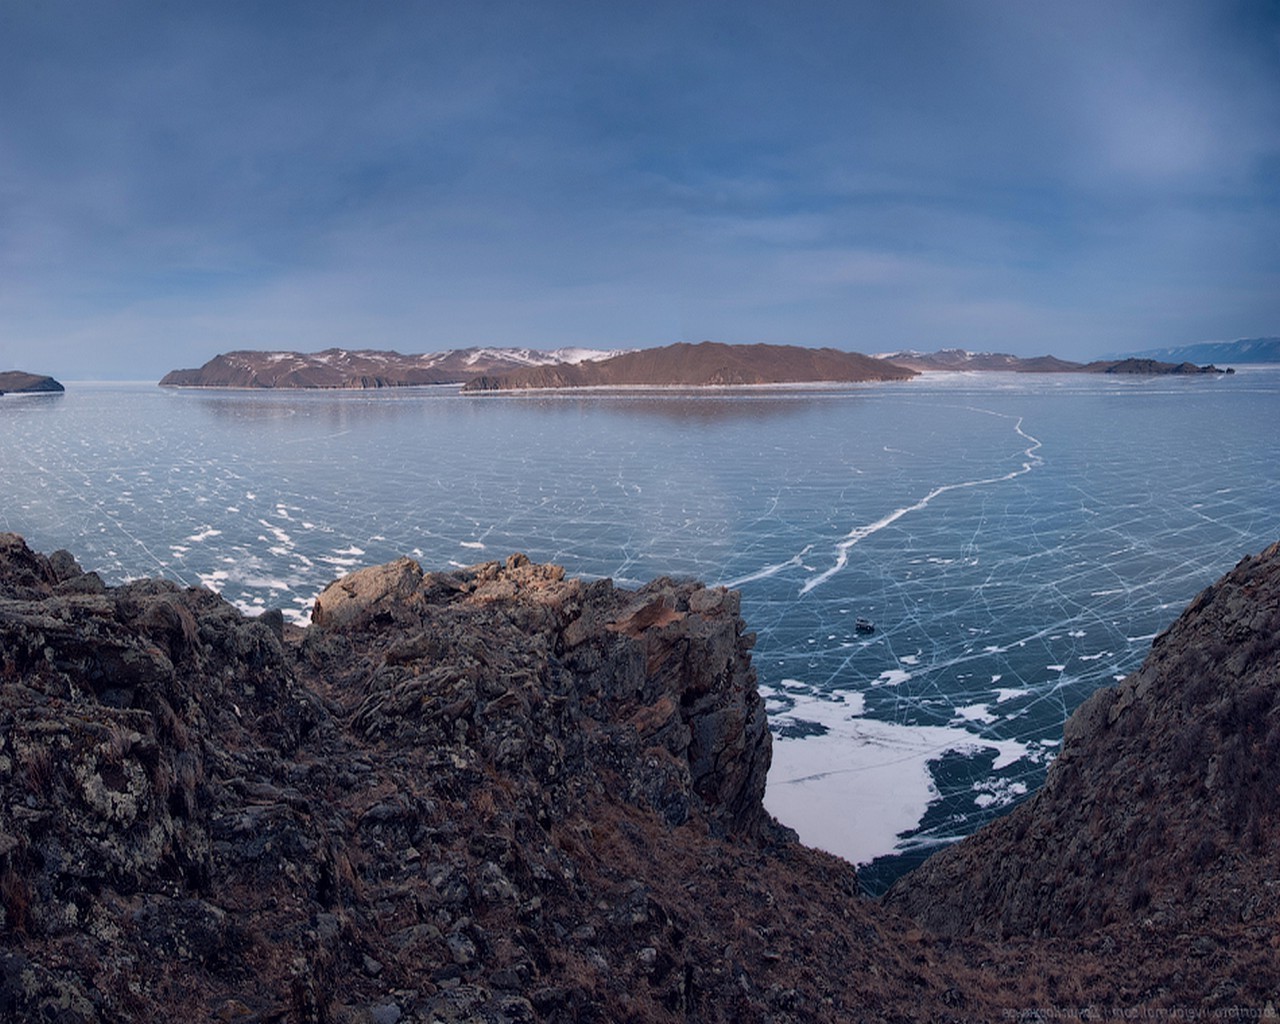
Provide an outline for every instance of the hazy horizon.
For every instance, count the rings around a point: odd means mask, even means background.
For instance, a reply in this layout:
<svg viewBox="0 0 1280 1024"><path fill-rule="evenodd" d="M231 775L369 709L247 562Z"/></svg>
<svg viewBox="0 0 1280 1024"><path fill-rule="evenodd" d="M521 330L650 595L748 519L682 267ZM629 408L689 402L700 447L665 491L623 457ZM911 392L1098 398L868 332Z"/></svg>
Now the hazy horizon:
<svg viewBox="0 0 1280 1024"><path fill-rule="evenodd" d="M1264 0L1052 4L1003 0L898 3L585 4L314 2L178 4L131 0L106 5L0 0L0 364L69 379L152 379L234 349L317 351L334 346L424 352L480 346L634 348L707 340L827 346L869 353L955 347L1086 360L1104 354L1280 333L1280 9Z"/></svg>

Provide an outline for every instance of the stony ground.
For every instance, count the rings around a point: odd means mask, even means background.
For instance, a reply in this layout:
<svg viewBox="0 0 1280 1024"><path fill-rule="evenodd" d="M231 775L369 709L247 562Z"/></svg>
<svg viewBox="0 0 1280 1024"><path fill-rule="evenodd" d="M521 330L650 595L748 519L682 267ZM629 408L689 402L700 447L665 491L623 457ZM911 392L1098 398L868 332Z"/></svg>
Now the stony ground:
<svg viewBox="0 0 1280 1024"><path fill-rule="evenodd" d="M519 558L437 575L406 559L346 576L321 595L309 630L287 628L277 614L248 620L212 593L152 580L109 588L64 552L42 557L11 534L0 541L0 1020L444 1021L966 1021L1155 1009L1265 1010L1278 988L1277 748L1280 552L1248 561L1194 604L1133 678L1090 701L1070 723L1065 751L1042 795L898 885L885 906L863 899L849 865L798 845L760 806L771 745L735 593L664 579L631 593Z"/></svg>

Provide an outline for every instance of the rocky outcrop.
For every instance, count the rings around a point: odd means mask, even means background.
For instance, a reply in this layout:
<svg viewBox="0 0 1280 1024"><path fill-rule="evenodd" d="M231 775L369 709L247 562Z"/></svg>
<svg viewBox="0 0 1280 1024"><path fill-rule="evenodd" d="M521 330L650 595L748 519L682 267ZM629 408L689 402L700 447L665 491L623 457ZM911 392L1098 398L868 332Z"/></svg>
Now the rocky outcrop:
<svg viewBox="0 0 1280 1024"><path fill-rule="evenodd" d="M1154 934L1230 942L1238 949L1264 950L1280 913L1280 657L1280 544L1246 560L1200 595L1168 630L1157 637L1142 668L1115 687L1098 691L1067 721L1063 748L1039 794L970 839L935 856L889 891L888 902L947 934L1006 936L1082 935L1113 924L1137 920Z"/></svg>
<svg viewBox="0 0 1280 1024"><path fill-rule="evenodd" d="M422 673L447 665L432 699L456 708L481 709L471 725L480 751L497 766L524 768L529 757L543 786L552 792L584 756L609 772L629 799L658 812L671 826L685 823L694 807L718 834L756 835L769 824L761 805L770 757L770 738L748 653L754 638L742 632L737 593L662 579L634 593L616 590L608 580L592 584L565 579L561 568L533 564L516 555L503 564L491 563L470 573L427 574L410 558L356 572L328 587L317 600L305 651L323 650L326 664L336 660L326 646L334 636L358 635L383 658L377 683L354 710L358 730L405 744L448 745L459 719L443 721L408 713L423 697ZM576 682L555 700L554 678Z"/></svg>
<svg viewBox="0 0 1280 1024"><path fill-rule="evenodd" d="M841 963L888 965L877 927L856 909L856 879L850 866L797 846L759 804L771 747L735 593L664 579L633 593L515 558L453 573L427 573L409 559L351 574L322 593L308 631L285 627L278 614L249 620L209 591L148 580L110 588L63 552L44 558L12 535L0 538L0 1012L9 1020L433 1021L846 1019L868 1000L829 984Z"/></svg>
<svg viewBox="0 0 1280 1024"><path fill-rule="evenodd" d="M287 626L278 612L249 620L210 591L150 579L110 587L65 552L37 555L13 534L0 534L0 1019L75 1022L188 1019L248 1022L817 1021L995 1020L1060 1007L1264 1008L1280 981L1273 945L1276 905L1276 649L1280 551L1244 563L1161 638L1143 671L1080 709L1046 791L1013 815L932 861L882 905L860 898L851 866L798 845L760 806L771 749L736 593L663 578L633 592L518 557L438 574L407 558L347 575L320 594L308 630Z"/></svg>
<svg viewBox="0 0 1280 1024"><path fill-rule="evenodd" d="M915 371L863 354L832 349L782 345L731 345L706 341L698 344L682 343L624 353L606 360L533 368L507 373L481 375L464 386L464 391L488 391L609 386L730 386L772 384L906 380L916 375Z"/></svg>
<svg viewBox="0 0 1280 1024"><path fill-rule="evenodd" d="M52 377L19 371L0 372L0 395L10 392L15 393L60 393L65 391L64 386Z"/></svg>

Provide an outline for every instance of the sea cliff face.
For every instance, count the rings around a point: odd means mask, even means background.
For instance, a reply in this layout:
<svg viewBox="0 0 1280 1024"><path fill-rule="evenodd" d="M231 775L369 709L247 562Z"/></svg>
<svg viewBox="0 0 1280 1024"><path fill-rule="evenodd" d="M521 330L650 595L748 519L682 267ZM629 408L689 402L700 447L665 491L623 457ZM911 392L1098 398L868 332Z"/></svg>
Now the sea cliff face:
<svg viewBox="0 0 1280 1024"><path fill-rule="evenodd" d="M0 1015L4 1020L445 1021L812 1021L993 1020L1036 1007L1264 1007L1280 980L1273 944L1277 865L1276 648L1280 550L1245 562L1161 637L1143 671L1082 707L1043 795L904 880L885 906L861 898L852 866L801 845L760 806L771 746L736 593L667 578L631 592L517 557L439 574L406 559L352 573L321 593L308 630L287 627L277 612L249 620L210 591L148 579L110 588L65 552L39 556L13 534L0 534Z"/></svg>

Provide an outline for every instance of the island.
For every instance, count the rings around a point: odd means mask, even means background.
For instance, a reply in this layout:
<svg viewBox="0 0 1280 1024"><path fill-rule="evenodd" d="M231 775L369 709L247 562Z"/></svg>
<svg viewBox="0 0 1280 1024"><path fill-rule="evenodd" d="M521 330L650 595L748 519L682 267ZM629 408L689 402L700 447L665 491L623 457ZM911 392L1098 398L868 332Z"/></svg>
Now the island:
<svg viewBox="0 0 1280 1024"><path fill-rule="evenodd" d="M0 373L0 395L7 393L27 394L46 393L61 393L65 391L64 386L52 377L21 371L5 371Z"/></svg>
<svg viewBox="0 0 1280 1024"><path fill-rule="evenodd" d="M902 351L884 354L879 357L923 373L945 371L987 371L1029 373L1089 373L1119 375L1143 375L1232 374L1232 369L1220 369L1213 365L1199 366L1190 362L1165 362L1150 358L1131 356L1108 360L1096 360L1086 363L1063 360L1051 355L1021 357L1006 353L975 352L954 348L929 353Z"/></svg>
<svg viewBox="0 0 1280 1024"><path fill-rule="evenodd" d="M577 348L564 348L548 352L518 348L470 348L423 354L404 354L389 350L352 350L333 348L316 353L239 350L217 355L199 368L174 370L162 377L159 386L191 388L369 389L465 383L481 375L500 373L548 363L571 365L583 361L608 358L617 352Z"/></svg>
<svg viewBox="0 0 1280 1024"><path fill-rule="evenodd" d="M877 901L861 895L854 866L803 845L761 805L772 745L737 591L662 578L633 591L517 556L437 573L408 558L355 570L321 592L306 630L285 623L278 610L250 619L210 590L147 578L110 586L66 551L38 554L16 535L0 533L0 1006L5 1020L93 1023L126 1020L354 1022L447 1021L849 1022L1076 1019L1082 1008L1105 1007L1108 1019L1173 1019L1190 1010L1226 1019L1266 1018L1280 984L1275 938L1280 879L1280 544L1240 562L1156 638L1141 670L1088 699L1071 718L1044 787L1007 816L937 854Z"/></svg>
<svg viewBox="0 0 1280 1024"><path fill-rule="evenodd" d="M219 354L197 369L173 370L162 378L160 386L180 388L312 389L367 389L455 384L468 393L599 387L727 387L900 381L934 371L997 371L1027 373L1089 373L1119 375L1216 375L1233 373L1231 369L1134 357L1079 363L1051 356L1021 357L1003 353L977 353L950 348L931 353L908 351L874 355L825 347L770 344L733 344L707 341L628 350L565 348L547 351L517 348L472 348L408 355L386 350L332 348L316 353L240 350Z"/></svg>

